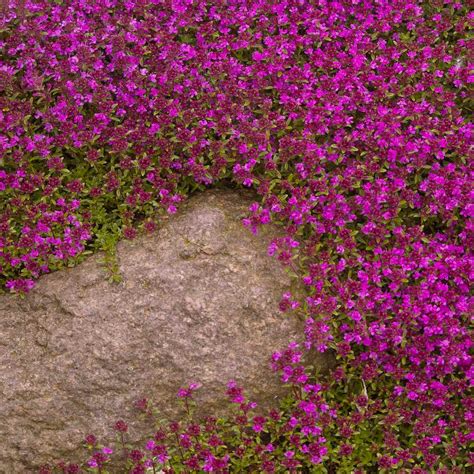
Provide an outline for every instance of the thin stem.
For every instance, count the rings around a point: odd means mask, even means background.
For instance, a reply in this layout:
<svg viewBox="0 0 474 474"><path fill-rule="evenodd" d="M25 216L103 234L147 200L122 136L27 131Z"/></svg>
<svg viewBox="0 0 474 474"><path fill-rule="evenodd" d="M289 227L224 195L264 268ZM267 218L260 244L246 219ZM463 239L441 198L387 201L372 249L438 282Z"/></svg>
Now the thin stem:
<svg viewBox="0 0 474 474"><path fill-rule="evenodd" d="M177 441L177 445L181 460L184 464L184 454L182 450L179 442L179 438L177 433L175 433L175 436Z"/></svg>

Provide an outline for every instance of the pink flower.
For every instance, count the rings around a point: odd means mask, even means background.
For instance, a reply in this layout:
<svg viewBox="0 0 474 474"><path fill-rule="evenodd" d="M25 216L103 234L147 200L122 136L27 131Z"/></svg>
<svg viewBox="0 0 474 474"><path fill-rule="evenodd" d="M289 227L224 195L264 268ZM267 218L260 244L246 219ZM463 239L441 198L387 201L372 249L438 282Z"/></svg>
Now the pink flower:
<svg viewBox="0 0 474 474"><path fill-rule="evenodd" d="M194 382L188 385L188 387L184 388L179 388L177 396L180 398L191 398L194 391L198 389L202 386L202 384Z"/></svg>
<svg viewBox="0 0 474 474"><path fill-rule="evenodd" d="M149 450L153 450L153 449L156 445L155 441L153 440L148 440L146 444L146 449Z"/></svg>

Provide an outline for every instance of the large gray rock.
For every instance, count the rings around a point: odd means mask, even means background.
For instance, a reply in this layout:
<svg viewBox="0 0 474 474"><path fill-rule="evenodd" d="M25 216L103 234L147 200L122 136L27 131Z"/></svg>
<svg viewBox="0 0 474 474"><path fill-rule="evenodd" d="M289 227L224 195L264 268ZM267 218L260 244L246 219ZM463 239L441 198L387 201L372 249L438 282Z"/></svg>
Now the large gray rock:
<svg viewBox="0 0 474 474"><path fill-rule="evenodd" d="M233 378L244 384L253 399L265 406L272 404L286 392L268 367L271 352L302 336L302 322L295 317L279 313L278 302L291 283L279 262L267 256L267 245L275 229L265 228L255 237L240 222L254 196L242 192L207 191L184 203L178 214L166 221L155 235L122 242L118 245L118 259L123 281L118 284L108 282L98 253L76 267L44 276L24 301L10 295L0 297L0 473L27 473L33 467L63 456L74 459L80 455L74 451L87 433L105 436L118 418L132 420L133 401L145 396L155 399L165 416L179 415L176 393L179 387L194 380L203 383L197 397L206 413L221 413L226 407L224 391L226 382ZM137 436L139 425L131 423L131 435Z"/></svg>

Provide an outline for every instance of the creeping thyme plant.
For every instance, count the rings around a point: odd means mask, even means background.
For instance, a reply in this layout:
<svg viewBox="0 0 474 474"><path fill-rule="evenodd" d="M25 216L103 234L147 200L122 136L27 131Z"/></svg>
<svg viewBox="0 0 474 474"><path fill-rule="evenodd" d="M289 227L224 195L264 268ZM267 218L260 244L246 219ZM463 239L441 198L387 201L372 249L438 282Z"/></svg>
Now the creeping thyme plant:
<svg viewBox="0 0 474 474"><path fill-rule="evenodd" d="M91 434L86 435L83 460L52 460L42 473L166 472L466 473L474 461L469 445L473 440L474 402L468 391L473 377L470 330L474 200L472 162L469 158L473 127L470 123L473 43L469 36L474 17L466 0L34 0L9 4L0 15L0 282L4 292L26 293L41 274L79 263L88 253L105 249L109 268L114 269L114 246L119 238L133 239L140 232L153 232L163 216L174 213L189 194L222 185L255 189L258 196L242 223L256 234L260 226L276 222L286 233L271 243L268 252L306 285L307 297L284 294L279 307L291 318L297 311L306 317L305 344L276 349L271 364L292 393L280 407L262 415L235 382L229 381L228 395L235 414L221 419L192 417L194 383L178 392L189 414L183 419L158 424L144 446L129 446L126 419L116 423L117 443L104 445ZM329 350L337 354L337 367L328 375L319 375L301 360L307 352ZM141 399L136 406L143 416L155 416L151 401Z"/></svg>

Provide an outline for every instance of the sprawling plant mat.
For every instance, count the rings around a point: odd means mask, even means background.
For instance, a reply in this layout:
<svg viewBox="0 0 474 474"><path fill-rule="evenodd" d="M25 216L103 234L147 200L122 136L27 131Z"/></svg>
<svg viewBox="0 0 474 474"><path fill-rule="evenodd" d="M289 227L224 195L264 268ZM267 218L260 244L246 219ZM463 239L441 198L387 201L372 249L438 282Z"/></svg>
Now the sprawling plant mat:
<svg viewBox="0 0 474 474"><path fill-rule="evenodd" d="M473 461L467 445L472 441L473 401L467 394L473 376L469 319L472 303L469 289L473 260L472 130L469 88L472 76L469 2L432 0L258 0L34 0L8 4L0 18L0 282L6 291L28 292L40 275L74 264L98 249L106 250L114 278L114 247L119 238L133 239L139 232L153 230L164 213L174 213L186 196L213 186L250 187L260 195L242 222L254 232L271 221L280 224L286 233L267 249L306 285L308 297L283 296L280 307L306 317L306 345L277 348L272 363L286 384L292 385L293 397L272 413L254 415L237 385L230 383L229 394L237 409L236 417L199 423L186 419L160 426L144 447L126 447L126 421L117 424L118 447L103 446L89 434L86 443L90 450L81 464L52 464L42 472L121 472L107 461L118 453L129 472L357 472L466 473ZM336 350L339 365L329 376L319 377L299 360L304 352ZM187 407L197 385L179 392Z"/></svg>

